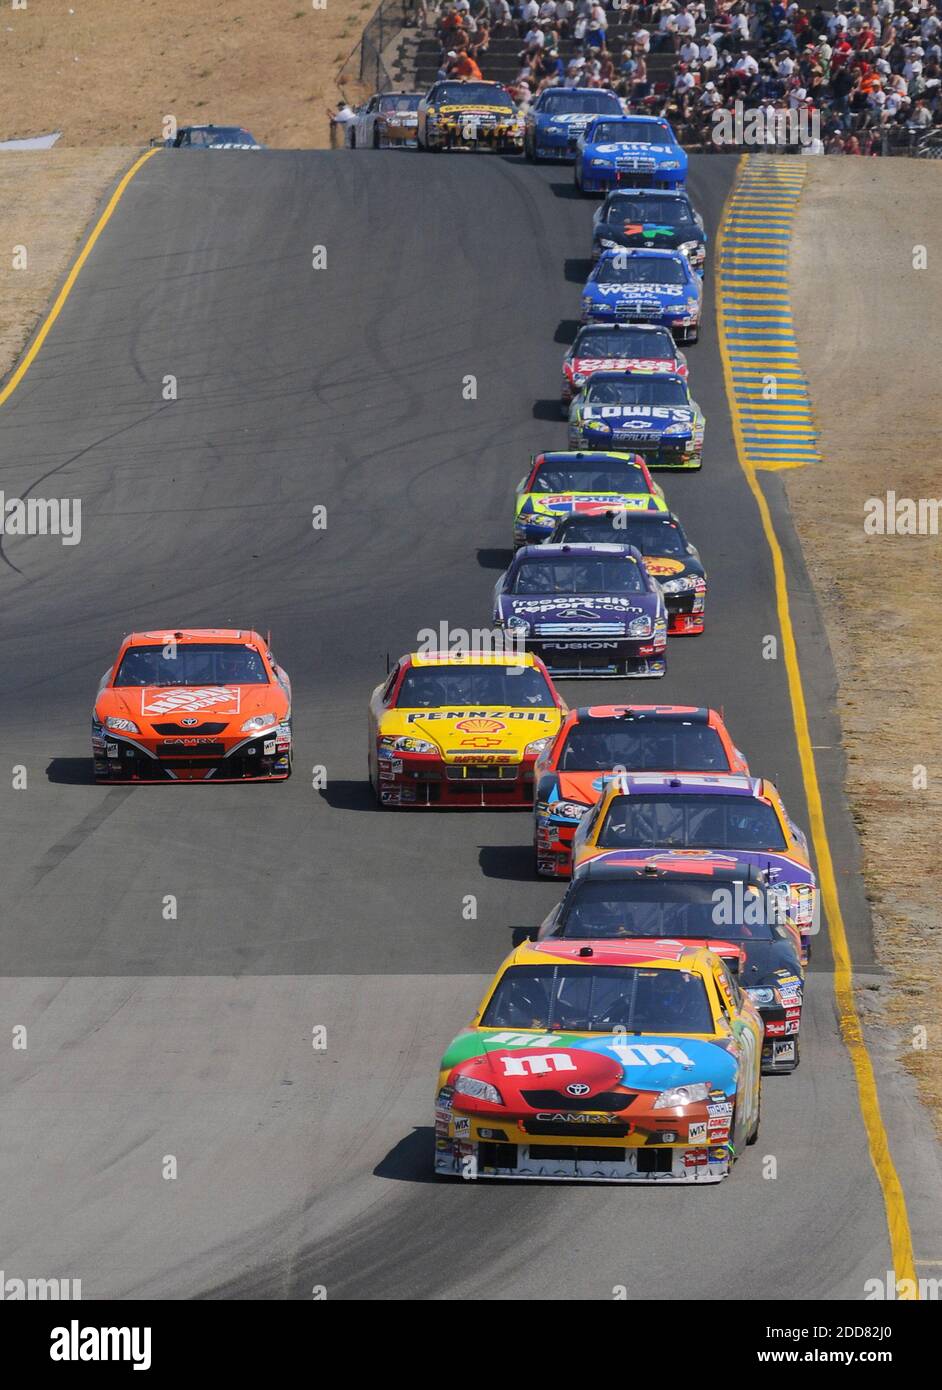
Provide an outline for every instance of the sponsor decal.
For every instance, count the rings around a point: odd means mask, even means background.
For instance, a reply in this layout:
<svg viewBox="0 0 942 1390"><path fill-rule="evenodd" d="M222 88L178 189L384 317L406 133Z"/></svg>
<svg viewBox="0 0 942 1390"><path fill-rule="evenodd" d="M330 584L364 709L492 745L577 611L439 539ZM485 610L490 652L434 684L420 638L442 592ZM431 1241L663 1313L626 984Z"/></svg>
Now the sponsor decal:
<svg viewBox="0 0 942 1390"><path fill-rule="evenodd" d="M795 1044L794 1040L785 1040L787 1041L773 1042L773 1060L778 1061L794 1060L795 1056Z"/></svg>
<svg viewBox="0 0 942 1390"><path fill-rule="evenodd" d="M733 1110L733 1106L731 1102L725 1101L724 1102L710 1103L707 1106L707 1113L710 1118L715 1118L723 1116L731 1117Z"/></svg>
<svg viewBox="0 0 942 1390"><path fill-rule="evenodd" d="M546 710L523 710L495 711L458 709L411 711L405 718L408 723L442 720L465 720L471 718L534 722L551 722L551 714Z"/></svg>
<svg viewBox="0 0 942 1390"><path fill-rule="evenodd" d="M707 1142L707 1122L690 1122L688 1132L688 1140L692 1143L703 1143Z"/></svg>
<svg viewBox="0 0 942 1390"><path fill-rule="evenodd" d="M656 578L671 576L682 572L686 567L685 562L667 557L644 556L644 564L649 574Z"/></svg>
<svg viewBox="0 0 942 1390"><path fill-rule="evenodd" d="M469 1118L461 1116L453 1116L454 1138L469 1138L471 1133L471 1122Z"/></svg>
<svg viewBox="0 0 942 1390"><path fill-rule="evenodd" d="M626 417L626 424L634 424L637 420L640 424L650 428L649 421L658 420L676 421L678 423L689 423L693 418L693 412L690 408L640 405L589 405L584 406L583 413L585 419L606 419L618 416Z"/></svg>
<svg viewBox="0 0 942 1390"><path fill-rule="evenodd" d="M240 707L241 691L239 687L214 687L146 688L142 690L141 713L145 715L170 713L181 710L191 711L228 706L231 713L238 713Z"/></svg>
<svg viewBox="0 0 942 1390"><path fill-rule="evenodd" d="M459 721L455 727L463 732L478 733L493 733L500 732L506 729L506 725L499 719L485 717L475 717Z"/></svg>

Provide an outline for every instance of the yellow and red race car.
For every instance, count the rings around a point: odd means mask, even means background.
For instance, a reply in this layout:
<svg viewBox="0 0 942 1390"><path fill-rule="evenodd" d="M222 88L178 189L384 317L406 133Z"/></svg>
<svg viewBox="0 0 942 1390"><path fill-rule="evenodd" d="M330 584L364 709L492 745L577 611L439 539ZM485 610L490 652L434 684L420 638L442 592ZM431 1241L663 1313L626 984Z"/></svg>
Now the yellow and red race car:
<svg viewBox="0 0 942 1390"><path fill-rule="evenodd" d="M711 1183L726 1177L742 1146L756 1142L759 1128L763 1026L756 1008L716 953L678 941L554 940L520 945L506 958L470 1026L453 1040L441 1062L435 1103L435 1172L448 1176L636 1183Z"/></svg>
<svg viewBox="0 0 942 1390"><path fill-rule="evenodd" d="M123 640L114 664L103 674L92 716L93 777L99 782L130 782L284 780L290 775L292 748L290 679L276 663L266 641L255 631L228 629L184 629L132 633Z"/></svg>
<svg viewBox="0 0 942 1390"><path fill-rule="evenodd" d="M566 710L541 660L530 654L471 652L461 655L412 653L401 658L385 681L372 692L369 708L369 776L380 806L533 806L534 761L556 733Z"/></svg>

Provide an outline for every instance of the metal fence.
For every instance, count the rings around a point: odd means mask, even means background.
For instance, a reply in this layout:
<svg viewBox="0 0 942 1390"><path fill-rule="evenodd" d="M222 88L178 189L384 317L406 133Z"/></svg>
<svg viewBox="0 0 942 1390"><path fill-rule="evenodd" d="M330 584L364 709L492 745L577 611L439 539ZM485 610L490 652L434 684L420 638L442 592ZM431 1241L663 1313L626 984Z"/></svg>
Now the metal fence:
<svg viewBox="0 0 942 1390"><path fill-rule="evenodd" d="M416 25L418 21L418 0L382 0L366 26L360 40L338 74L338 81L341 86L344 81L355 80L374 91L386 90L395 84L383 60L383 54L391 41L402 29Z"/></svg>

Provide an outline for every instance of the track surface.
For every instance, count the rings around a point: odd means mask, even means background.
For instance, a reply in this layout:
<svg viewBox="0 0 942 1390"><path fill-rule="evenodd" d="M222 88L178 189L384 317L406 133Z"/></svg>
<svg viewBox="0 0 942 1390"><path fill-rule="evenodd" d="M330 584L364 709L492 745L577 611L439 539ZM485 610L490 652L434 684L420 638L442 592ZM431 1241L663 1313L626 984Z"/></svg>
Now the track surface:
<svg viewBox="0 0 942 1390"><path fill-rule="evenodd" d="M28 790L4 789L3 1022L28 1025L29 1050L2 1054L5 1148L0 1163L0 1249L7 1274L81 1277L85 1296L301 1296L324 1284L330 1297L607 1297L620 1284L635 1298L862 1297L864 1280L890 1268L886 1227L830 994L826 942L818 942L802 1068L766 1083L762 1135L726 1184L705 1190L442 1184L430 1181L430 1108L436 1062L509 945L509 927L540 921L560 890L533 880L526 813L391 814L373 810L365 779L365 700L391 657L413 647L421 627L488 625L491 587L509 555L512 492L531 451L565 443L556 401L560 360L577 314L593 205L572 198L568 172L489 158L276 153L154 157L131 184L32 369L0 416L0 478L7 495L81 496L83 543L70 549L53 538L4 541L1 681L5 762L29 768ZM99 789L88 783L88 719L93 693L122 633L134 627L233 623L266 628L295 685L296 775L287 785ZM719 705L753 767L775 777L799 821L805 808L781 663L763 658L763 638L778 631L767 548L735 457L712 322L690 357L693 389L709 420L704 472L664 482L709 568L709 632L671 645L664 682L562 687L569 701L627 696ZM817 745L836 746L832 675L778 489L769 498L785 532ZM838 755L823 751L823 780L855 960L872 961L850 827L840 806ZM735 165L720 156L694 163L691 190L714 232ZM311 508L328 507L327 531L311 530ZM327 767L327 790L312 790L310 768ZM311 1049L314 1026L327 1025L327 1051ZM177 896L178 920L163 920L164 895ZM178 400L161 399L166 375L178 378ZM179 1161L175 1182L160 1175L165 1154ZM462 917L465 895L477 895L477 920ZM477 400L461 396L466 375L477 377ZM777 1178L763 1180L763 1156L777 1159ZM311 268L317 245L327 247L327 268Z"/></svg>

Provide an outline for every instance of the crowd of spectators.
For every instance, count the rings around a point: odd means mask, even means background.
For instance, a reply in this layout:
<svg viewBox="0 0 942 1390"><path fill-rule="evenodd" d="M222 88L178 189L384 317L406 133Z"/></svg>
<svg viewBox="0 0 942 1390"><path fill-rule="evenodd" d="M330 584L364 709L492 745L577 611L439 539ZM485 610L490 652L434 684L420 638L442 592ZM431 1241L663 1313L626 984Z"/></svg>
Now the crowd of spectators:
<svg viewBox="0 0 942 1390"><path fill-rule="evenodd" d="M687 145L716 148L717 112L762 112L768 129L801 130L804 147L813 153L889 153L915 148L936 128L942 141L942 21L939 4L927 0L835 0L813 7L773 0L575 0L446 0L437 7L425 0L419 15L442 43L439 77L486 78L488 46L495 37L519 39L519 69L506 86L524 108L547 86L564 85L611 88L629 111L666 114Z"/></svg>

